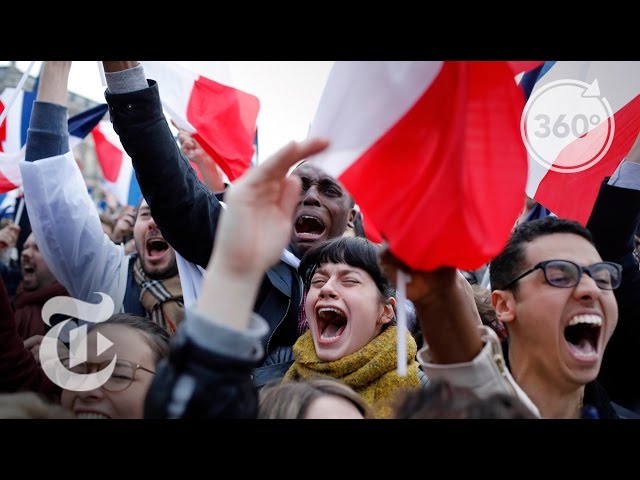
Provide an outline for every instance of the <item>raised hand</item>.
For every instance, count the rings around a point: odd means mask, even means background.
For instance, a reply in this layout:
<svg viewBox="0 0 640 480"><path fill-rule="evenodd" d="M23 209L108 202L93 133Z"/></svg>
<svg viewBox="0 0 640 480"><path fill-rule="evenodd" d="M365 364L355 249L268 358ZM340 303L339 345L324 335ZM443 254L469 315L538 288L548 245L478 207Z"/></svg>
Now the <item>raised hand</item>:
<svg viewBox="0 0 640 480"><path fill-rule="evenodd" d="M278 260L291 235L294 211L300 197L301 183L297 176L286 177L289 168L300 160L323 150L328 146L328 141L320 139L311 139L300 143L293 142L276 153L265 162L247 172L227 190L225 200L228 208L222 212L211 259L206 274L202 292L198 300L198 308L207 311L220 321L241 328L247 324L258 288L265 271Z"/></svg>
<svg viewBox="0 0 640 480"><path fill-rule="evenodd" d="M183 154L191 161L195 163L198 167L202 176L203 183L213 192L220 192L224 191L226 187L218 166L215 161L201 146L193 137L190 133L185 130L180 128L176 122L172 118L171 122L178 131L178 138Z"/></svg>
<svg viewBox="0 0 640 480"><path fill-rule="evenodd" d="M482 324L475 302L471 287L458 270L452 267L443 267L431 272L412 270L386 250L380 254L379 261L385 273L391 281L395 282L397 270L401 269L411 275L411 279L407 286L407 297L415 304L425 342L429 345L431 357L434 363L452 364L471 361L481 351L482 343L478 327Z"/></svg>
<svg viewBox="0 0 640 480"><path fill-rule="evenodd" d="M7 248L12 248L16 246L17 241L20 231L20 226L13 223L11 223L0 229L0 250L3 250Z"/></svg>
<svg viewBox="0 0 640 480"><path fill-rule="evenodd" d="M292 142L275 154L263 164L249 171L229 188L225 198L228 208L223 212L216 240L212 262L217 261L228 273L242 275L252 275L261 277L266 269L278 261L282 251L290 239L293 224L292 220L295 208L299 199L301 186L299 178L292 176L286 177L288 169L300 160L324 150L329 143L320 139L313 139L300 143Z"/></svg>
<svg viewBox="0 0 640 480"><path fill-rule="evenodd" d="M417 305L418 304L428 301L433 294L437 294L439 290L448 288L455 283L457 275L461 276L455 268L445 267L430 272L413 270L396 257L385 247L379 254L379 262L385 274L395 286L397 270L402 270L411 275L411 279L407 284L406 288L407 298Z"/></svg>
<svg viewBox="0 0 640 480"><path fill-rule="evenodd" d="M116 221L116 223L111 236L112 241L117 244L121 243L126 238L131 238L133 235L133 228L136 220L135 213L136 215L135 208L131 206L126 206Z"/></svg>

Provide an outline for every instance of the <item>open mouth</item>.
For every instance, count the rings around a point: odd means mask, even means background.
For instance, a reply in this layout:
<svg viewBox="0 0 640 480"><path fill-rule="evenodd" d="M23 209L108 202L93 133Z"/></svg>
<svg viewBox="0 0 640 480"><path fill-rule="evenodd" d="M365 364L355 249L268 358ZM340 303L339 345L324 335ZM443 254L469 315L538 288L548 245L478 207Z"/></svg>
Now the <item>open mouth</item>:
<svg viewBox="0 0 640 480"><path fill-rule="evenodd" d="M160 258L166 253L169 248L169 244L161 238L155 238L147 239L146 246L146 250L149 258L153 260Z"/></svg>
<svg viewBox="0 0 640 480"><path fill-rule="evenodd" d="M23 265L22 270L23 271L23 275L29 274L33 274L35 273L35 269L32 266L28 265Z"/></svg>
<svg viewBox="0 0 640 480"><path fill-rule="evenodd" d="M345 329L348 322L346 314L341 309L334 307L319 307L316 311L316 315L319 334L320 332L319 342L324 344L333 343L339 340Z"/></svg>
<svg viewBox="0 0 640 480"><path fill-rule="evenodd" d="M602 318L597 315L576 315L570 321L564 331L564 336L571 352L578 360L591 360L598 357L598 342L602 325Z"/></svg>
<svg viewBox="0 0 640 480"><path fill-rule="evenodd" d="M298 217L294 225L295 236L302 241L312 241L316 240L322 236L326 230L326 227L323 221L317 217L303 214Z"/></svg>

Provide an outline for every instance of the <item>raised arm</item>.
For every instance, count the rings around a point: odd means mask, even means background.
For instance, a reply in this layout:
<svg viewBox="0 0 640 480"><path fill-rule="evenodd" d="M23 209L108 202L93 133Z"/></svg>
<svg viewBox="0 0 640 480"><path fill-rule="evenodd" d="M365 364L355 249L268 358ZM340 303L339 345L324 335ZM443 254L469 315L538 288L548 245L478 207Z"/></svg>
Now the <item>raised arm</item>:
<svg viewBox="0 0 640 480"><path fill-rule="evenodd" d="M479 327L481 321L475 303L473 292L469 284L455 268L441 268L433 272L411 271L387 251L381 255L381 264L387 276L395 283L398 267L410 272L411 280L407 286L407 297L414 303L424 339L428 345L432 363L445 364L463 363L473 360L483 348Z"/></svg>
<svg viewBox="0 0 640 480"><path fill-rule="evenodd" d="M221 207L215 196L197 177L186 158L182 154L172 135L163 113L157 83L151 80L147 83L141 66L135 61L121 62L103 61L108 85L106 95L114 128L132 161L141 190L150 207L154 220L171 246L186 259L203 267L208 264L211 253Z"/></svg>
<svg viewBox="0 0 640 480"><path fill-rule="evenodd" d="M227 190L226 196L228 207L222 214L216 238L216 246L206 273L201 294L194 308L187 308L187 319L176 335L169 363L159 370L147 398L145 413L146 417L253 418L257 417L257 395L251 379L251 370L263 356L263 348L260 339L269 331L266 322L251 311L265 271L279 260L280 254L290 238L292 227L291 219L300 196L300 181L296 176L286 177L287 170L299 160L327 148L327 142L317 139L288 145L263 164L251 170ZM177 385L181 385L181 395L176 395Z"/></svg>
<svg viewBox="0 0 640 480"><path fill-rule="evenodd" d="M387 276L395 282L397 269L401 268L412 276L407 288L407 296L415 305L426 346L418 352L417 357L429 380L444 380L456 386L470 388L482 399L497 393L507 394L516 396L538 417L538 409L516 383L506 368L501 347L496 334L489 327L483 327L475 302L471 286L455 268L444 267L432 272L412 271L387 252L383 252L380 260Z"/></svg>
<svg viewBox="0 0 640 480"><path fill-rule="evenodd" d="M110 294L118 310L124 297L126 265L122 248L113 244L103 232L97 211L89 195L83 178L69 149L67 115L67 83L71 62L45 62L40 77L39 91L33 108L26 146L26 161L20 164L26 203L29 213L32 229L44 258L55 277L74 297L87 301L96 301L92 292L99 291Z"/></svg>

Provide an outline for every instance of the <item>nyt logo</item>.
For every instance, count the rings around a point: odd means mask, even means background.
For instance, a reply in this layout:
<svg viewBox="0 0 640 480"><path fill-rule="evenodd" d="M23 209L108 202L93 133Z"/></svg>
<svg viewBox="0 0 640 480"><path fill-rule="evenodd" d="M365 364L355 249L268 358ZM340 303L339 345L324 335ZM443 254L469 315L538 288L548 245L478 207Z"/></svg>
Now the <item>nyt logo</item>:
<svg viewBox="0 0 640 480"><path fill-rule="evenodd" d="M57 324L47 332L42 341L39 352L40 361L44 372L50 380L63 389L75 391L89 391L100 387L108 381L116 365L117 359L116 354L107 367L94 373L83 374L74 372L73 368L87 361L87 324L69 330L69 349L67 358L60 358L59 351L60 335L72 319L67 319ZM96 291L101 297L101 302L97 304L88 303L69 297L54 297L45 303L42 310L42 317L45 324L51 326L51 316L59 314L67 315L91 323L100 323L105 321L113 314L114 306L113 300L108 295ZM113 343L101 334L97 332L97 356L111 347Z"/></svg>

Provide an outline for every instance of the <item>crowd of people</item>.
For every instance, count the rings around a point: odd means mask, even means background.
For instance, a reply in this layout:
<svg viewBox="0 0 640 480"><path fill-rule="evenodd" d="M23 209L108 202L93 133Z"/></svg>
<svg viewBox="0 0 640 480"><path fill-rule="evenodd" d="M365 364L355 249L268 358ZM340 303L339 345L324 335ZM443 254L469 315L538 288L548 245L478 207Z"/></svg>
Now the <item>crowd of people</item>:
<svg viewBox="0 0 640 480"><path fill-rule="evenodd" d="M139 62L104 61L110 119L133 164L144 197L139 205L123 208L115 217L98 213L68 145L66 96L70 62L52 61L44 64L28 131L25 161L20 165L31 230L20 257L22 281L14 293L0 286L0 416L7 418L366 418L638 418L640 397L633 378L636 357L629 353L639 332L634 317L640 313L640 272L635 251L640 214L640 136L614 174L604 180L587 226L553 216L533 220L529 203L502 252L477 272L463 272L451 265L430 272L411 270L386 249L366 239L361 215L347 189L307 158L328 148L327 140L315 138L289 144L229 186L214 162L188 133L180 130L177 142L164 116L157 82L147 78ZM84 376L113 368L103 385L83 392L59 385L41 368L39 351L50 328L42 320L42 308L50 298L66 295L90 304L98 301L97 291L113 299L114 316L91 327L83 361L72 361L79 345L62 337L58 348L66 369ZM398 312L409 317L405 357L397 358ZM397 301L395 287L398 270L410 273L406 303ZM0 247L11 248L20 229L11 223L0 230ZM109 349L98 348L103 337L113 344ZM197 162L201 180L189 162Z"/></svg>

